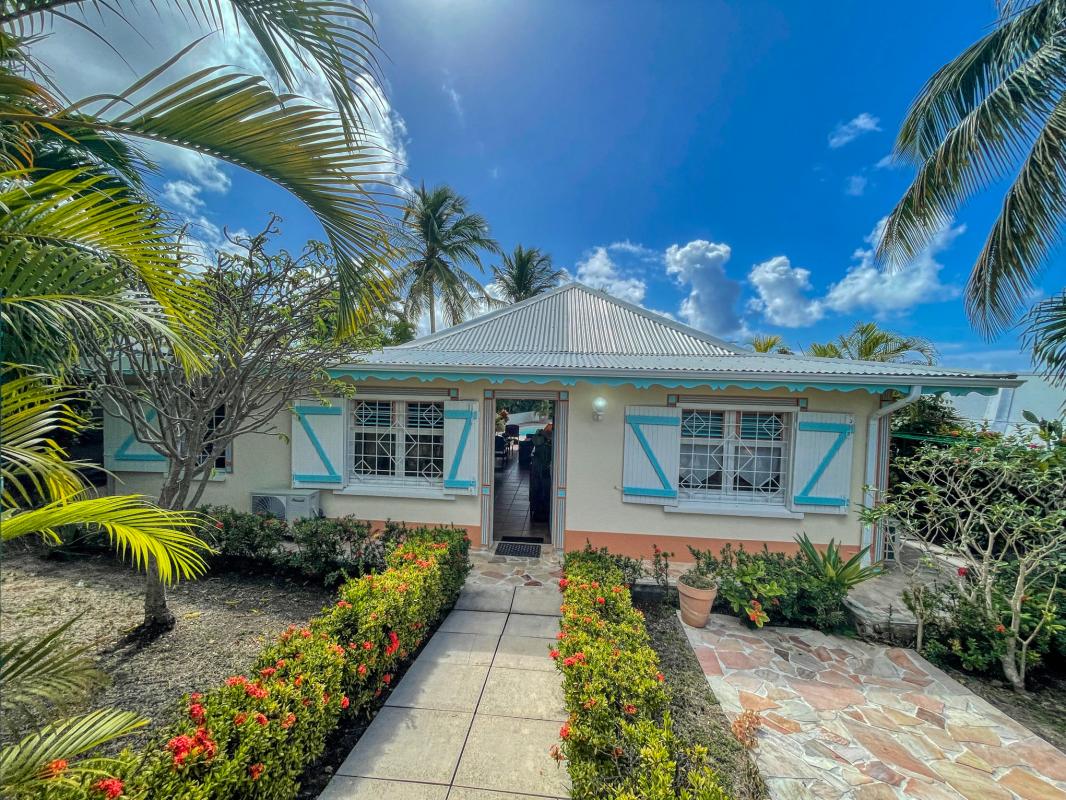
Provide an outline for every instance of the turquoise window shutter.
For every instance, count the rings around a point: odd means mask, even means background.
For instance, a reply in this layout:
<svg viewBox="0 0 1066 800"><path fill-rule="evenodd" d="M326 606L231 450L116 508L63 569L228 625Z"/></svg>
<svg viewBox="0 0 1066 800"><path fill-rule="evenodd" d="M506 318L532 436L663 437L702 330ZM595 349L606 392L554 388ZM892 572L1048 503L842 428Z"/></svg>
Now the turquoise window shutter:
<svg viewBox="0 0 1066 800"><path fill-rule="evenodd" d="M624 423L623 474L623 500L628 502L663 505L676 505L678 497L678 482L680 467L680 439L681 409L676 407L632 406L625 409Z"/></svg>
<svg viewBox="0 0 1066 800"><path fill-rule="evenodd" d="M444 406L444 475L443 486L446 493L453 494L475 494L478 480L479 431L477 401L445 401Z"/></svg>
<svg viewBox="0 0 1066 800"><path fill-rule="evenodd" d="M293 418L291 438L292 484L294 488L318 487L339 489L347 482L345 478L347 428L346 401L342 398L330 398L323 401L308 400L298 402L292 409Z"/></svg>
<svg viewBox="0 0 1066 800"><path fill-rule="evenodd" d="M793 463L792 486L792 504L795 509L807 513L845 513L850 505L853 471L854 417L849 414L814 412L801 412L798 417Z"/></svg>
<svg viewBox="0 0 1066 800"><path fill-rule="evenodd" d="M151 446L138 440L131 425L120 417L105 413L103 429L104 439L104 465L106 469L117 472L138 472L165 473L168 467L167 458L154 450ZM144 412L145 421L151 426L157 415L155 408L147 408Z"/></svg>

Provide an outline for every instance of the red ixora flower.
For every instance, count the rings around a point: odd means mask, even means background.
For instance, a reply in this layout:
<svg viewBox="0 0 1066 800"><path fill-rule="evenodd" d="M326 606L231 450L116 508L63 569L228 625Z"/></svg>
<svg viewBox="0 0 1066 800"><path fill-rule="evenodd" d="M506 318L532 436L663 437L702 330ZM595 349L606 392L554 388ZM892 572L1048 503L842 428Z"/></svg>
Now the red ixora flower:
<svg viewBox="0 0 1066 800"><path fill-rule="evenodd" d="M656 675L656 677L657 681L662 682L666 679L663 673L659 672Z"/></svg>
<svg viewBox="0 0 1066 800"><path fill-rule="evenodd" d="M623 708L624 712L629 715L633 715L636 714L637 710L636 706L632 704L626 704Z"/></svg>
<svg viewBox="0 0 1066 800"><path fill-rule="evenodd" d="M240 712L234 716L234 724L239 726L243 724L247 719L247 714L244 712Z"/></svg>
<svg viewBox="0 0 1066 800"><path fill-rule="evenodd" d="M205 716L205 711L203 706L199 703L193 703L189 705L188 712L189 716L192 721L199 723L203 721Z"/></svg>
<svg viewBox="0 0 1066 800"><path fill-rule="evenodd" d="M969 569L964 566L958 567L957 573L959 577L966 577L969 573Z"/></svg>
<svg viewBox="0 0 1066 800"><path fill-rule="evenodd" d="M343 609L350 608L353 606L350 602L343 600L339 600L336 605L337 607Z"/></svg>
<svg viewBox="0 0 1066 800"><path fill-rule="evenodd" d="M389 631L389 643L385 648L385 655L390 656L396 652L399 648L399 640L395 631Z"/></svg>
<svg viewBox="0 0 1066 800"><path fill-rule="evenodd" d="M225 684L230 687L238 685L244 685L248 683L248 679L242 675L236 675L230 677L226 679Z"/></svg>
<svg viewBox="0 0 1066 800"><path fill-rule="evenodd" d="M362 644L363 649L367 651L371 650L373 648L373 644L368 640L369 641L364 641Z"/></svg>
<svg viewBox="0 0 1066 800"><path fill-rule="evenodd" d="M216 521L214 527L219 530L223 530L224 526L222 522L220 521Z"/></svg>
<svg viewBox="0 0 1066 800"><path fill-rule="evenodd" d="M998 624L995 629L996 633L1002 634L1006 632L1006 627L1002 624Z"/></svg>
<svg viewBox="0 0 1066 800"><path fill-rule="evenodd" d="M569 723L564 723L561 727L559 732L560 738L565 739L563 740L570 738L571 731Z"/></svg>
<svg viewBox="0 0 1066 800"><path fill-rule="evenodd" d="M265 769L265 765L261 762L249 766L248 771L252 781L257 781Z"/></svg>
<svg viewBox="0 0 1066 800"><path fill-rule="evenodd" d="M392 679L392 675L388 673L386 673L382 678L383 684L384 682L387 686L388 685L390 684Z"/></svg>
<svg viewBox="0 0 1066 800"><path fill-rule="evenodd" d="M365 676L367 673L367 668L365 664L360 664L357 669L358 674L361 676Z"/></svg>
<svg viewBox="0 0 1066 800"><path fill-rule="evenodd" d="M66 759L55 759L47 764L44 769L44 774L46 778L57 778L60 776L67 770L69 763Z"/></svg>
<svg viewBox="0 0 1066 800"><path fill-rule="evenodd" d="M269 690L266 688L256 683L247 683L245 686L245 691L248 696L258 699L265 699L269 694Z"/></svg>
<svg viewBox="0 0 1066 800"><path fill-rule="evenodd" d="M558 582L560 589L565 589L569 584L569 580L565 578L561 578Z"/></svg>
<svg viewBox="0 0 1066 800"><path fill-rule="evenodd" d="M290 711L286 716L280 723L283 729L287 729L293 725L296 720L296 715Z"/></svg>
<svg viewBox="0 0 1066 800"><path fill-rule="evenodd" d="M257 713L255 717L255 721L261 726L265 726L269 724L269 720L267 716L261 713Z"/></svg>
<svg viewBox="0 0 1066 800"><path fill-rule="evenodd" d="M347 709L350 705L350 700L346 695L342 697L340 705L341 709Z"/></svg>
<svg viewBox="0 0 1066 800"><path fill-rule="evenodd" d="M604 597L599 595L596 599L597 604L602 605L606 602Z"/></svg>
<svg viewBox="0 0 1066 800"><path fill-rule="evenodd" d="M124 788L124 782L118 778L110 777L99 780L93 784L93 788L109 800L114 800L122 795Z"/></svg>
<svg viewBox="0 0 1066 800"><path fill-rule="evenodd" d="M551 649L549 652L549 656L554 660L558 658L560 652L556 649Z"/></svg>

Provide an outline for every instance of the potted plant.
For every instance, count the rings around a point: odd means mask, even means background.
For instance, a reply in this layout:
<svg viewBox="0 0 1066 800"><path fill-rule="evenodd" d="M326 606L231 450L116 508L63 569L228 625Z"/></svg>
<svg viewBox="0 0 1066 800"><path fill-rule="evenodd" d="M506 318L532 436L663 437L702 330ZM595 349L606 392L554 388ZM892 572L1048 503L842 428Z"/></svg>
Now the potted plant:
<svg viewBox="0 0 1066 800"><path fill-rule="evenodd" d="M680 576L677 585L679 596L682 621L689 626L700 628L705 627L712 606L717 595L718 585L714 576L697 568L689 570Z"/></svg>

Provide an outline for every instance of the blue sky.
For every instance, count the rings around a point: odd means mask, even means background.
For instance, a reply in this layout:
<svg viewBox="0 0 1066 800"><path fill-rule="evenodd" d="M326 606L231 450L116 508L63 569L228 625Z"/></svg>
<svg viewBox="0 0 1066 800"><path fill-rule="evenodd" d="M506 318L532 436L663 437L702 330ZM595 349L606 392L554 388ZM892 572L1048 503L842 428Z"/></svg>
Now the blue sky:
<svg viewBox="0 0 1066 800"><path fill-rule="evenodd" d="M831 338L860 320L876 319L888 327L933 338L947 363L974 368L1024 368L1028 363L1011 334L986 343L970 331L959 295L999 200L993 193L970 202L920 259L901 274L886 275L870 260L871 236L907 184L912 171L883 165L907 106L928 75L983 33L994 17L993 0L873 3L727 2L491 2L479 0L391 0L373 5L382 46L390 112L381 121L386 139L404 156L407 181L450 184L488 218L494 235L507 250L516 243L543 248L576 277L724 337L742 341L753 332L781 334L796 347ZM322 235L312 217L284 193L234 169L175 157L162 159L166 171L158 183L165 200L216 239L220 228L252 230L274 209L283 215L286 245ZM239 43L216 43L199 58L256 66L254 53ZM1061 260L1044 273L1045 293L1063 285ZM116 81L113 71L79 76L84 85ZM153 43L152 54L177 48L177 40Z"/></svg>

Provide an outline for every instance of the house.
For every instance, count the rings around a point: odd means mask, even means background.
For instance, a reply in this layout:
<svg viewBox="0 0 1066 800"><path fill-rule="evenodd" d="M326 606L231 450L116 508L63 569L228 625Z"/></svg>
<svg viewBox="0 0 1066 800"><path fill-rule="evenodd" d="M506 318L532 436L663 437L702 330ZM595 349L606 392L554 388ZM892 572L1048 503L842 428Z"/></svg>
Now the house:
<svg viewBox="0 0 1066 800"><path fill-rule="evenodd" d="M204 501L248 509L250 494L277 487L318 489L322 511L329 517L350 514L378 522L449 523L465 527L474 546L491 547L504 536L540 535L554 548L577 549L588 543L635 556L649 556L653 543L686 558L686 545L717 548L729 542L790 552L800 532L821 544L833 539L851 554L867 544L880 551L875 531L863 529L856 512L873 498L863 490L885 481L889 413L925 393L991 393L1020 384L1014 374L989 374L935 367L753 353L576 282L448 329L334 368L331 375L354 385L354 395L321 402L295 400L292 414L276 421L280 436L243 437L223 459ZM543 524L521 526L524 476L497 444L496 409L518 399L550 402L552 424L529 436L548 483ZM105 424L105 464L132 490L152 494L153 474L167 468L114 417Z"/></svg>
<svg viewBox="0 0 1066 800"><path fill-rule="evenodd" d="M1039 419L1058 420L1066 413L1066 387L1057 386L1045 377L1034 373L1024 373L1017 376L1025 382L1020 386L1000 388L994 395L984 396L977 394L951 397L950 401L960 415L968 424L1002 433L1022 433L1035 439L1037 426L1023 418L1023 412L1030 411Z"/></svg>

